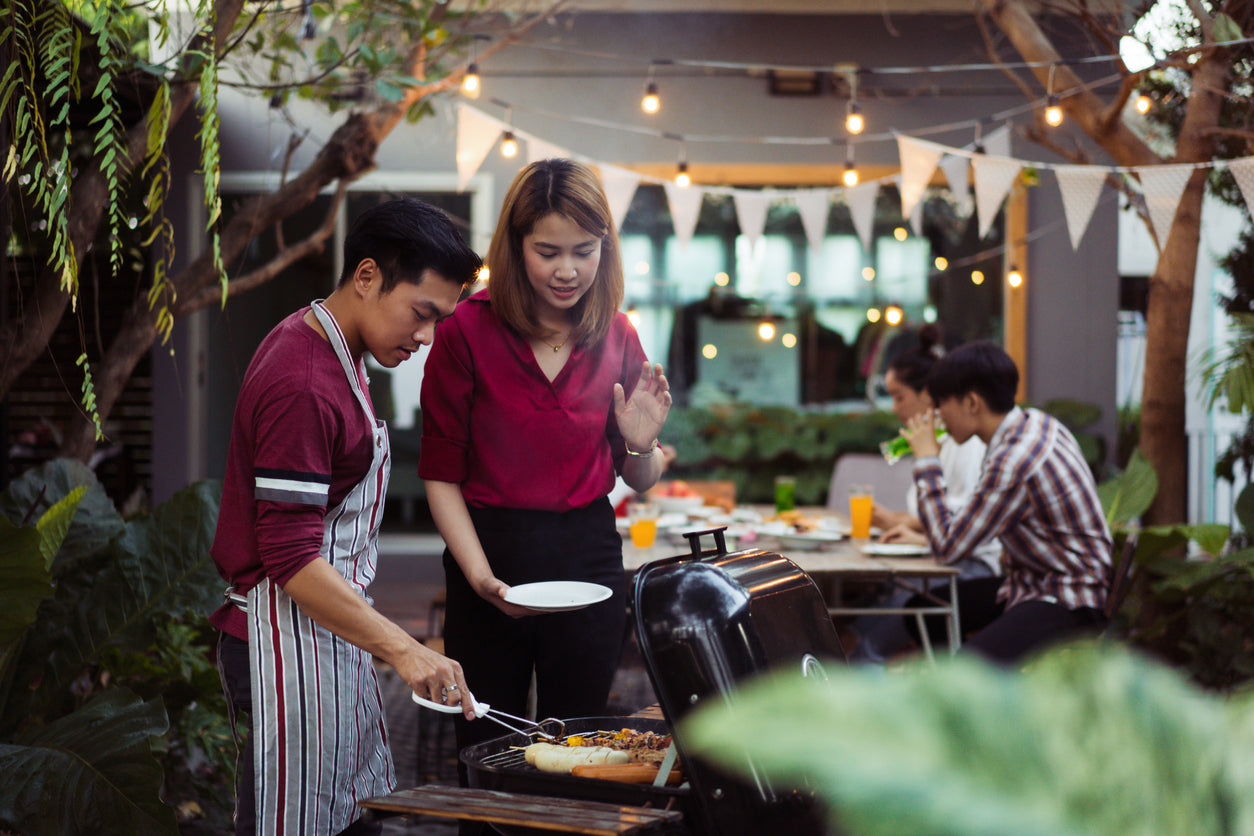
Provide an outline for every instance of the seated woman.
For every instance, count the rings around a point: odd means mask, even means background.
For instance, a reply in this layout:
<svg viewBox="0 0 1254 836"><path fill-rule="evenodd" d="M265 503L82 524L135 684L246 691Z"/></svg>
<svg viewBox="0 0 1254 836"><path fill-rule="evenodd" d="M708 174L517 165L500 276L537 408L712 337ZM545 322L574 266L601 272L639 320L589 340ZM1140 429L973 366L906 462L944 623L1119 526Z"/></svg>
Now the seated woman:
<svg viewBox="0 0 1254 836"><path fill-rule="evenodd" d="M918 345L900 353L890 363L885 376L885 387L891 397L893 413L904 426L914 416L933 407L924 385L928 375L943 352L938 325L926 324L918 330ZM947 501L954 513L965 505L978 481L986 445L975 435L960 445L946 435L940 446L941 467L948 488ZM852 661L883 663L893 654L911 646L912 639L900 617L869 615L856 619L851 628L860 640L850 656ZM883 530L880 542L927 545L928 541L917 512L917 490L912 483L904 498L908 511L894 511L877 504L873 507L872 524ZM960 578L992 577L999 574L1000 546L995 540L982 543L953 564L960 570ZM890 593L881 604L886 608L901 607L911 595L909 591L897 590Z"/></svg>

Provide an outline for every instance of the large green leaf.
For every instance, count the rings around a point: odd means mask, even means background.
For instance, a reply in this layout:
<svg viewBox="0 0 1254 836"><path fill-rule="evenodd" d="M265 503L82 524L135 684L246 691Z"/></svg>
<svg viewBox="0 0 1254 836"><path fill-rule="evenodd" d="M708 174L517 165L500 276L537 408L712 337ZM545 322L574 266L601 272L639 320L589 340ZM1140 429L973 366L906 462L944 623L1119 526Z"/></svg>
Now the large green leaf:
<svg viewBox="0 0 1254 836"><path fill-rule="evenodd" d="M711 704L690 716L679 729L690 749L728 768L744 772L747 758L776 785L810 786L822 796L839 831L854 836L989 836L1006 834L1047 836L1196 836L1249 832L1254 825L1254 776L1249 754L1254 744L1254 719L1249 702L1228 704L1188 685L1178 673L1111 646L1085 645L1057 649L1036 659L1024 673L994 669L970 657L886 674L880 669L846 668L830 671L829 683L803 681L788 671L739 689L735 702Z"/></svg>
<svg viewBox="0 0 1254 836"><path fill-rule="evenodd" d="M1235 505L1235 512L1242 529L1250 533L1254 533L1254 482L1244 485L1238 496Z"/></svg>
<svg viewBox="0 0 1254 836"><path fill-rule="evenodd" d="M58 501L40 518L36 526L39 536L39 549L46 569L50 569L54 559L59 551L67 534L76 511L87 490L87 485L80 485Z"/></svg>
<svg viewBox="0 0 1254 836"><path fill-rule="evenodd" d="M178 834L174 811L159 799L163 771L151 751L150 738L165 734L169 722L159 700L144 703L126 690L117 687L94 698L82 708L12 744L0 746L0 819L28 836L72 836L76 834Z"/></svg>
<svg viewBox="0 0 1254 836"><path fill-rule="evenodd" d="M7 651L34 621L40 603L54 593L51 579L40 553L40 534L34 526L16 527L6 519L0 517L0 652Z"/></svg>
<svg viewBox="0 0 1254 836"><path fill-rule="evenodd" d="M46 603L40 613L40 628L29 640L16 675L25 687L24 700L35 710L56 712L67 688L85 666L98 660L103 647L125 638L142 646L153 639L152 618L157 614L208 613L221 599L222 584L208 555L216 524L220 483L201 482L179 492L150 515L126 523L124 535L115 539L94 572L69 573L58 582L54 598Z"/></svg>
<svg viewBox="0 0 1254 836"><path fill-rule="evenodd" d="M71 523L53 568L54 577L70 570L75 561L101 553L108 543L123 532L125 524L92 471L76 460L58 459L27 471L0 495L0 511L14 522L37 519L53 505L81 486L87 487Z"/></svg>
<svg viewBox="0 0 1254 836"><path fill-rule="evenodd" d="M1109 524L1113 528L1137 520L1149 507L1157 491L1157 476L1153 467L1138 449L1133 452L1126 468L1122 473L1098 486L1098 494Z"/></svg>

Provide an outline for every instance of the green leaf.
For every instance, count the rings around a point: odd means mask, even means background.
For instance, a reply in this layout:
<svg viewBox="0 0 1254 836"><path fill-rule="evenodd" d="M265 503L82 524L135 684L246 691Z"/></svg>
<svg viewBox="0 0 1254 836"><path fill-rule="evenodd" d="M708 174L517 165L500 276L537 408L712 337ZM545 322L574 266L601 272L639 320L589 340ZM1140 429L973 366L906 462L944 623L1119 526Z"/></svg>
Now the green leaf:
<svg viewBox="0 0 1254 836"><path fill-rule="evenodd" d="M0 650L7 650L35 620L39 604L54 594L51 578L40 553L41 540L38 530L32 526L18 528L6 519L0 518Z"/></svg>
<svg viewBox="0 0 1254 836"><path fill-rule="evenodd" d="M1207 836L1237 832L1254 819L1254 771L1247 766L1254 741L1254 714L1249 701L1226 701L1194 689L1176 672L1111 645L1086 644L1057 648L1033 660L1024 672L994 669L971 657L915 666L890 674L866 668L833 668L828 682L806 682L789 670L738 688L735 702L712 700L683 720L677 731L690 751L744 775L751 764L777 788L810 786L821 795L839 832L866 836L991 836L1009 833L1037 836Z"/></svg>
<svg viewBox="0 0 1254 836"><path fill-rule="evenodd" d="M169 723L159 699L144 703L125 689L115 688L91 700L81 709L11 744L0 745L0 808L0 819L31 836L67 836L71 834L178 834L174 811L161 801L162 768L152 753L151 738L165 734Z"/></svg>
<svg viewBox="0 0 1254 836"><path fill-rule="evenodd" d="M80 486L87 486L87 490L79 503L53 568L54 576L76 561L102 552L109 542L123 533L125 524L92 471L76 460L58 459L29 470L11 484L0 498L0 512L16 523L26 519L33 507L34 513L29 519L36 519Z"/></svg>
<svg viewBox="0 0 1254 836"><path fill-rule="evenodd" d="M1153 467L1137 448L1133 453L1124 472L1098 486L1098 495L1106 515L1108 523L1112 528L1126 524L1140 517L1149 507L1157 491L1157 477Z"/></svg>
<svg viewBox="0 0 1254 836"><path fill-rule="evenodd" d="M50 569L54 559L68 533L70 525L79 504L87 490L87 485L80 485L54 504L40 519L37 525L40 551L44 559L45 569Z"/></svg>
<svg viewBox="0 0 1254 836"><path fill-rule="evenodd" d="M1254 533L1254 483L1250 483L1243 488L1239 494L1235 503L1234 510L1242 528L1247 532Z"/></svg>
<svg viewBox="0 0 1254 836"><path fill-rule="evenodd" d="M1233 18L1222 12L1215 15L1213 21L1213 31L1215 40L1220 42L1229 41L1241 41L1244 37L1241 28Z"/></svg>

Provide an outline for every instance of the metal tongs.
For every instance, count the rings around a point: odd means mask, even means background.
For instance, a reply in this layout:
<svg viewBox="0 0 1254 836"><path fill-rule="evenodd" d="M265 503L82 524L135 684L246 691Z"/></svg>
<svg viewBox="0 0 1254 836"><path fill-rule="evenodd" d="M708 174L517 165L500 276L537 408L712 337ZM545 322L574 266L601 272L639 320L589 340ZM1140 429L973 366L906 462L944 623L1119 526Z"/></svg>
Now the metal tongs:
<svg viewBox="0 0 1254 836"><path fill-rule="evenodd" d="M488 704L475 700L473 713L475 718L484 717L512 731L530 737L535 736L554 742L565 735L565 723L557 718L548 718L537 722L494 709ZM413 701L421 706L444 713L453 714L463 714L463 706L441 704L420 696L415 692L412 696ZM502 719L502 717L522 724L525 728L520 728ZM552 734L545 730L546 726L556 729ZM526 727L531 727L529 731Z"/></svg>

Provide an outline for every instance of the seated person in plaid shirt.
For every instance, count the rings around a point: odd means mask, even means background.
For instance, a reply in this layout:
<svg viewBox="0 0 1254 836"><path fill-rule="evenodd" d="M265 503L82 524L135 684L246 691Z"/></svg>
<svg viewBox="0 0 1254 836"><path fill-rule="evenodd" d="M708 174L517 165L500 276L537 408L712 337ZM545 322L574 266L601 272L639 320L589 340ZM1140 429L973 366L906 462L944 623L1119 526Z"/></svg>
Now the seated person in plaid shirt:
<svg viewBox="0 0 1254 836"><path fill-rule="evenodd" d="M937 409L914 416L903 430L916 455L913 474L918 491L919 514L934 553L941 562L960 558L985 541L997 536L1003 547L1003 577L980 578L958 583L958 610L964 633L976 632L963 647L1001 664L1011 664L1044 645L1073 634L1100 630L1112 572L1112 541L1092 475L1074 437L1058 420L1035 409L1021 409L1013 403L1020 376L1011 358L1000 348L986 341L964 345L936 362L925 385ZM954 441L960 444L975 434L987 445L980 478L967 505L955 515L945 503L946 486L938 457L935 427L938 416ZM929 636L943 642L944 629L939 619L929 617Z"/></svg>

